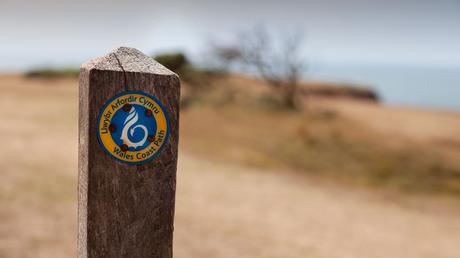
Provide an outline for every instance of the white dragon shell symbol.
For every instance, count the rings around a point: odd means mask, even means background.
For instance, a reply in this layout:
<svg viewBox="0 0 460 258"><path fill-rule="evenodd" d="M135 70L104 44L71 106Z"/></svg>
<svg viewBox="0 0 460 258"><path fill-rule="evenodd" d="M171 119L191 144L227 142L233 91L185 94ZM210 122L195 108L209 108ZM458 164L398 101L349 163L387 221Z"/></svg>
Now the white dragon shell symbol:
<svg viewBox="0 0 460 258"><path fill-rule="evenodd" d="M140 125L133 126L138 120L138 114L134 106L132 106L127 117L124 122L120 140L129 147L137 148L144 145L145 141L146 141L148 136L148 132L147 128L143 125L139 124ZM129 131L130 136L133 137L134 133L137 128L143 129L144 133L143 139L137 142L133 142L129 139L128 134Z"/></svg>

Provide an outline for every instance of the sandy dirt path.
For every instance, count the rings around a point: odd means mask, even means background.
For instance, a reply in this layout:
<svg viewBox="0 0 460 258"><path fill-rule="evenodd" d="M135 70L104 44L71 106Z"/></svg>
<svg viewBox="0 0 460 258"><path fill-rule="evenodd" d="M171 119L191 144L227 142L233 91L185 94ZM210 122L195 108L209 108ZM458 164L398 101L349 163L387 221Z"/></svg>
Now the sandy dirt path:
<svg viewBox="0 0 460 258"><path fill-rule="evenodd" d="M400 203L393 203L367 196L363 192L345 190L311 182L294 174L279 173L219 164L196 159L181 153L178 187L175 248L177 257L335 257L339 258L437 257L459 257L460 247L460 214L406 207Z"/></svg>

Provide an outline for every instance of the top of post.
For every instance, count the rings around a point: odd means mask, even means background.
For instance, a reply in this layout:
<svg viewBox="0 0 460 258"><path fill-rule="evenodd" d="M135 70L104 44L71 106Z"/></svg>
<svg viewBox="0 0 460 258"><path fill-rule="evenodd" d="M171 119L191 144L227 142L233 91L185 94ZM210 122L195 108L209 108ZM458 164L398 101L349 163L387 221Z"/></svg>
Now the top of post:
<svg viewBox="0 0 460 258"><path fill-rule="evenodd" d="M172 75L177 76L176 74L165 67L156 61L152 58L146 55L140 51L134 48L124 47L120 47L113 50L108 54L91 60L81 65L81 68L89 71L94 69L97 70L116 71L127 72L132 72L149 73L163 75Z"/></svg>

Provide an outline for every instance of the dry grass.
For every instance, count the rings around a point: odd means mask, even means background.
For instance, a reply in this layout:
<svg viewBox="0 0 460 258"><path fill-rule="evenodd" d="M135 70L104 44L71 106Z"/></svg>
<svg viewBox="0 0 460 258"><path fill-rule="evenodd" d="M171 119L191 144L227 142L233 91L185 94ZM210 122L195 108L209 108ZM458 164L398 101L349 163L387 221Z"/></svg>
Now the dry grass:
<svg viewBox="0 0 460 258"><path fill-rule="evenodd" d="M315 99L311 99L305 112L290 112L272 107L256 107L250 102L230 102L225 104L209 102L204 102L188 109L182 120L182 143L185 149L198 153L207 158L212 157L220 161L232 161L261 168L277 168L300 171L316 176L325 177L356 185L377 187L413 192L460 194L460 163L457 158L460 153L460 147L450 144L460 140L457 135L450 134L451 128L441 127L443 119L451 120L450 126L460 129L460 115L438 113L435 117L431 112L406 111L406 115L402 115L399 109L384 108L375 104L350 102L339 100L330 103ZM441 123L429 129L424 126L418 127L410 122L411 115L428 125L431 121ZM362 112L355 114L342 107L350 105ZM378 129L379 124L385 125L385 129ZM450 139L441 144L440 139ZM360 113L368 112L367 117ZM213 95L213 100L218 99Z"/></svg>
<svg viewBox="0 0 460 258"><path fill-rule="evenodd" d="M455 169L458 155L457 136L449 133L457 124L459 115L414 111L420 121L450 122L452 129L440 128L424 132L407 131L411 124L403 124L413 112L398 118L405 109L395 110L372 105L342 102L326 103L316 100L310 104L308 113L289 113L249 105L238 107L231 105L196 105L182 113L180 155L178 176L175 245L175 257L354 257L457 257L460 229L458 202L439 195L407 198L379 191L357 190L348 187L349 183L356 185L376 184L368 180L375 176L361 175L373 162L372 155L385 162L373 165L385 168L377 177L387 178L386 171L397 171L403 163L414 174L402 181L419 180L420 175L428 181L422 185L440 187L444 189L459 189L455 184L456 171L449 175L444 168L419 170L434 161ZM34 80L13 76L0 76L0 139L2 146L0 153L0 169L2 177L0 184L0 257L75 257L76 247L77 101L77 82L71 79L47 80ZM378 129L379 119L364 119L362 113L355 114L354 107L370 116L384 112L386 118L391 120L395 128ZM402 189L393 182L376 185ZM355 177L366 179L364 184L354 180L348 180ZM438 188L424 190L424 192L440 192ZM337 179L347 184L333 184ZM309 173L293 173L292 169Z"/></svg>
<svg viewBox="0 0 460 258"><path fill-rule="evenodd" d="M2 121L0 125L0 140L2 147L0 158L0 170L2 174L2 179L0 185L0 200L2 204L0 211L0 217L2 221L0 228L0 257L69 257L74 256L75 248L73 243L76 235L75 223L76 213L76 194L77 120L77 91L74 80L48 81L38 81L6 76L0 78L1 89L0 106ZM56 87L57 84L68 84L63 87Z"/></svg>

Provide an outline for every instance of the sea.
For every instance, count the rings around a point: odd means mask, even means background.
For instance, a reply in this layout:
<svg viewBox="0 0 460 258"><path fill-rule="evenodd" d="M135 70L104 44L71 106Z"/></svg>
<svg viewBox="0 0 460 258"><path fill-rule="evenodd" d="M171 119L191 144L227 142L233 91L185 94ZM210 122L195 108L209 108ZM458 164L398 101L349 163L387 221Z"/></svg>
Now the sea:
<svg viewBox="0 0 460 258"><path fill-rule="evenodd" d="M460 112L460 65L457 67L438 67L416 66L392 65L357 65L335 64L313 64L306 74L306 79L322 80L341 83L345 82L369 87L375 90L382 102L389 105L422 107L423 108L444 110Z"/></svg>

